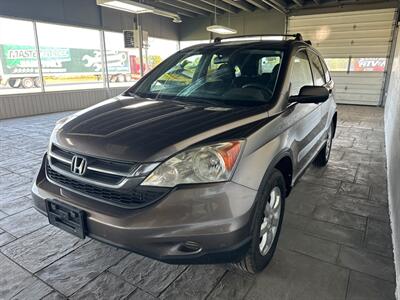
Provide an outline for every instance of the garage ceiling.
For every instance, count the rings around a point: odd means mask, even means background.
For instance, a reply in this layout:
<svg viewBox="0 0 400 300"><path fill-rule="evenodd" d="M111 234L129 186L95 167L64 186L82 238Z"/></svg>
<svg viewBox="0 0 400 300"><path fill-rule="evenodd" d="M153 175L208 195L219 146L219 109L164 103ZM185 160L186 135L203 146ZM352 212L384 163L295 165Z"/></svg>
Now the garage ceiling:
<svg viewBox="0 0 400 300"><path fill-rule="evenodd" d="M266 11L272 9L274 9L284 14L289 14L299 12L304 10L321 9L341 9L345 6L351 6L357 9L357 6L370 5L376 5L376 8L391 4L397 6L399 1L393 0L142 0L132 0L132 2L141 2L163 10L173 12L186 17L190 17L207 16L216 13L220 15L226 13L236 14L242 11L250 12L257 9Z"/></svg>

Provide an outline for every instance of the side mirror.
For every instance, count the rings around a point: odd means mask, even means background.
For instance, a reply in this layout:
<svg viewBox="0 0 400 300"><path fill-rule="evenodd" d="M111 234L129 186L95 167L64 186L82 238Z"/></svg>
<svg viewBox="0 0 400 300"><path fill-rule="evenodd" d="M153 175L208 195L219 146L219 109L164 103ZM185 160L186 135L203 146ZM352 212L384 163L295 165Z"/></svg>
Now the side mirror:
<svg viewBox="0 0 400 300"><path fill-rule="evenodd" d="M329 93L328 89L322 86L303 86L300 90L299 95L295 96L291 96L289 97L289 101L290 103L294 102L301 103L321 103L325 101L329 98Z"/></svg>

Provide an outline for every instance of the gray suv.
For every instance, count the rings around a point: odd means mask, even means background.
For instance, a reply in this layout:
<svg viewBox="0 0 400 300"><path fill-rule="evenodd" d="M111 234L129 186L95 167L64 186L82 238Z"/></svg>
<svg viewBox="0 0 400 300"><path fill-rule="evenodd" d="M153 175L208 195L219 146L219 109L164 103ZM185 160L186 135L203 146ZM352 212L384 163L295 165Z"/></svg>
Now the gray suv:
<svg viewBox="0 0 400 300"><path fill-rule="evenodd" d="M285 200L294 184L312 162L319 167L328 163L337 118L336 107L332 94L333 82L322 57L299 33L284 40L261 40L247 36L246 42L217 38L214 43L198 45L179 51L163 62L121 95L80 111L57 122L32 190L35 207L49 218L50 223L82 238L86 236L168 263L186 264L231 262L245 271L254 273L264 269L271 259L277 244L284 212Z"/></svg>

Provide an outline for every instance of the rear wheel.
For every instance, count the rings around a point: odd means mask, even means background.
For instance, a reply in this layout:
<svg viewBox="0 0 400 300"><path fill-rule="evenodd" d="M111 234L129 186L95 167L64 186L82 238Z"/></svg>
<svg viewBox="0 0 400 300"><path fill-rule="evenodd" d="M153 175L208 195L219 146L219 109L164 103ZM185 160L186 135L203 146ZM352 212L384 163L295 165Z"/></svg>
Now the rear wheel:
<svg viewBox="0 0 400 300"><path fill-rule="evenodd" d="M257 198L256 210L254 216L252 238L249 250L240 262L234 264L234 266L246 272L254 274L263 270L268 265L272 258L276 248L280 232L283 217L286 191L284 178L282 174L279 170L274 169L272 173L260 188L260 192Z"/></svg>
<svg viewBox="0 0 400 300"><path fill-rule="evenodd" d="M33 88L35 86L34 79L32 78L26 77L28 78L23 78L22 81L22 87L25 88Z"/></svg>
<svg viewBox="0 0 400 300"><path fill-rule="evenodd" d="M334 131L333 124L332 122L328 130L326 143L325 145L318 154L317 156L313 162L314 165L318 167L321 167L326 166L329 160L332 146L333 133Z"/></svg>

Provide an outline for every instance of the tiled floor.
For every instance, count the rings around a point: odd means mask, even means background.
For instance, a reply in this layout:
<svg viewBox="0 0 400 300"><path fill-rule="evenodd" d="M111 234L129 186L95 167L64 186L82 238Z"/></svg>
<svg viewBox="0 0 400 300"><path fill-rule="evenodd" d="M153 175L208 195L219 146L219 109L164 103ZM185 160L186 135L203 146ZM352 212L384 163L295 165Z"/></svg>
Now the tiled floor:
<svg viewBox="0 0 400 300"><path fill-rule="evenodd" d="M0 121L0 299L16 298L21 299L91 298L167 299L354 299L394 299L394 272L387 202L383 126L383 111L378 108L343 106L339 108L339 125L330 164L324 169L310 168L287 201L283 230L276 254L269 267L263 272L255 276L249 276L222 266L184 266L168 265L117 249L92 240L80 240L49 225L46 219L30 206L30 182L39 163L55 121L67 113L63 113Z"/></svg>

